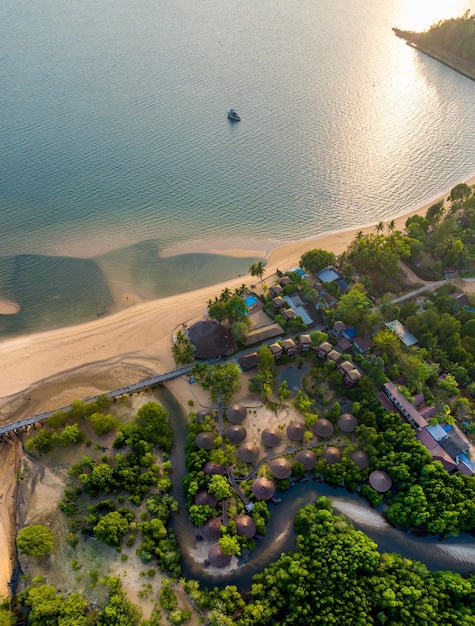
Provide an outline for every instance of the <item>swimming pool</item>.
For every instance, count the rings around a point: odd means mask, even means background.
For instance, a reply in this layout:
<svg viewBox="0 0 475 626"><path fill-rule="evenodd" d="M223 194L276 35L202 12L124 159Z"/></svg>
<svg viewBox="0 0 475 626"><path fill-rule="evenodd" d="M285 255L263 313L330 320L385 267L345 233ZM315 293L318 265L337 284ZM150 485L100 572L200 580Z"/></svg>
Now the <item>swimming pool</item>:
<svg viewBox="0 0 475 626"><path fill-rule="evenodd" d="M257 298L251 294L244 299L247 308L249 309L250 308L258 302Z"/></svg>

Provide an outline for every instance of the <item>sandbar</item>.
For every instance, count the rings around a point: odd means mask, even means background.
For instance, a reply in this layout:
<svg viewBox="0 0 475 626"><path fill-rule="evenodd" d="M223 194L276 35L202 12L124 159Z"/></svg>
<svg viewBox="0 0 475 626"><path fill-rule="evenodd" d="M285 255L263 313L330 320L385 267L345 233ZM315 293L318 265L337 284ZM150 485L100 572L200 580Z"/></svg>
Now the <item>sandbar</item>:
<svg viewBox="0 0 475 626"><path fill-rule="evenodd" d="M20 307L18 304L4 299L0 299L0 315L11 315L16 314L20 311Z"/></svg>
<svg viewBox="0 0 475 626"><path fill-rule="evenodd" d="M202 318L208 300L218 294L226 286L232 289L242 284L243 276L220 283L181 294L126 306L131 302L124 300L124 308L110 315L81 324L4 340L0 344L0 423L28 414L28 407L23 406L20 412L16 400L24 398L53 379L57 380L62 376L70 376L72 372L88 369L96 373L108 371L124 361L129 362L133 371L133 361L150 363L151 373L162 373L174 368L170 347L173 335L183 322L189 323ZM296 266L303 252L318 246L339 254L344 251L359 230L370 232L375 229L373 225L323 235L315 239L291 243L266 250L264 257L267 262L265 280L269 285L274 282L273 275L277 269L284 270ZM394 219L396 228L403 229L408 215L425 213L428 207L436 201L448 197L448 190L437 198L432 198L420 207ZM255 279L250 276L243 280L248 284L255 283ZM470 185L475 184L475 176L466 182ZM40 405L35 405L35 411L46 410ZM107 381L113 389L114 382L111 376ZM215 244L209 243L210 248L216 248ZM138 378L143 377L143 367ZM237 247L234 241L233 250Z"/></svg>

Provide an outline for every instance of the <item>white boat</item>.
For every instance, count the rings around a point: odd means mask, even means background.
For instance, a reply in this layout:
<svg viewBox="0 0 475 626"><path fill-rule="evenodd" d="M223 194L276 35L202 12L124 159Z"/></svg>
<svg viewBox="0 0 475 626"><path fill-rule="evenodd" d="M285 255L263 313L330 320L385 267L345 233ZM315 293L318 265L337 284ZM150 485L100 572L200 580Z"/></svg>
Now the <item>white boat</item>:
<svg viewBox="0 0 475 626"><path fill-rule="evenodd" d="M232 121L240 121L241 119L240 117L234 108L231 108L228 112L228 118Z"/></svg>

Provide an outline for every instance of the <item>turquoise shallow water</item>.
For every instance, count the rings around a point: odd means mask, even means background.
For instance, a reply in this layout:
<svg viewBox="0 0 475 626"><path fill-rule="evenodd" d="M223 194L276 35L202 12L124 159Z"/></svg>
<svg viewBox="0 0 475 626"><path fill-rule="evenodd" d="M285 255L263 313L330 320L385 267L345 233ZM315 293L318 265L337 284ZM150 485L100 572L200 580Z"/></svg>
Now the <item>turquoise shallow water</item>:
<svg viewBox="0 0 475 626"><path fill-rule="evenodd" d="M13 318L0 317L0 333L12 333L73 323L112 309L112 296L101 268L108 267L111 275L127 277L144 298L166 295L245 273L252 259L229 261L207 255L185 255L170 262L157 256L169 244L191 240L264 239L280 242L314 237L324 232L392 218L475 173L475 83L430 59L416 53L395 37L390 27L421 28L442 17L475 9L475 1L441 0L425 4L406 0L328 0L276 1L271 5L243 0L237 13L232 3L214 0L165 2L114 0L102 2L45 0L40 5L21 0L0 8L0 212L0 293L19 302L23 313ZM65 259L63 255L90 256L92 250L104 252L120 247L102 260ZM240 124L229 124L225 112L233 105L242 115Z"/></svg>

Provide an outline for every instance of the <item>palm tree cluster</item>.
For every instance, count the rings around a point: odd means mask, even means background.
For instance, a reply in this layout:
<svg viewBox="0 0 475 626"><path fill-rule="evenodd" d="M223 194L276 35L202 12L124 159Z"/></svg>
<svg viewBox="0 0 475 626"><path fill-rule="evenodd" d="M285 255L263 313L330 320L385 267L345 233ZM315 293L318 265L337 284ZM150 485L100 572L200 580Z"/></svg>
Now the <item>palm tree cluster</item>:
<svg viewBox="0 0 475 626"><path fill-rule="evenodd" d="M260 283L262 283L263 277L266 271L264 262L262 261L257 261L259 262L252 263L249 268L249 272L253 277L257 277L260 279Z"/></svg>

